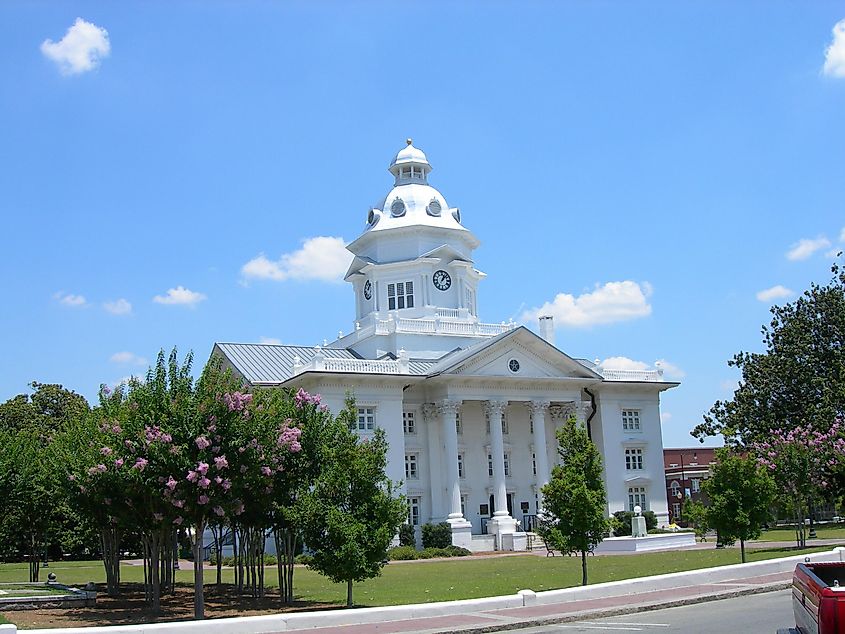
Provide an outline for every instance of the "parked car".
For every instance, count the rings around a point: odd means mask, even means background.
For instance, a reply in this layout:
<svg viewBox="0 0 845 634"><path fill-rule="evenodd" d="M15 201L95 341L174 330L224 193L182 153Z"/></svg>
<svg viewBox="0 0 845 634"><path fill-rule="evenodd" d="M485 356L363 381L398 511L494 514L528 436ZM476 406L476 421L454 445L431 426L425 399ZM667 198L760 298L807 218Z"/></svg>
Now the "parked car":
<svg viewBox="0 0 845 634"><path fill-rule="evenodd" d="M845 562L806 563L798 564L793 574L792 593L793 610L796 630L781 630L781 632L800 632L800 634L834 634L845 631Z"/></svg>

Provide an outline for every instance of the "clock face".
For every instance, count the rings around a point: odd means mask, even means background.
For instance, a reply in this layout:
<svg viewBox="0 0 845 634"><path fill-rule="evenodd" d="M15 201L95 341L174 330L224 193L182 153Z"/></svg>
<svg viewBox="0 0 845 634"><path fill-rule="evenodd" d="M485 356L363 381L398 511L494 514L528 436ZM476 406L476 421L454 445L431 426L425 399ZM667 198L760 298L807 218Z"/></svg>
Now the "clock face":
<svg viewBox="0 0 845 634"><path fill-rule="evenodd" d="M448 272L441 270L437 270L433 275L433 283L435 287L439 290L444 291L449 289L451 285L451 278Z"/></svg>
<svg viewBox="0 0 845 634"><path fill-rule="evenodd" d="M371 281L367 280L364 285L363 292L365 299L370 300L372 297L372 286Z"/></svg>

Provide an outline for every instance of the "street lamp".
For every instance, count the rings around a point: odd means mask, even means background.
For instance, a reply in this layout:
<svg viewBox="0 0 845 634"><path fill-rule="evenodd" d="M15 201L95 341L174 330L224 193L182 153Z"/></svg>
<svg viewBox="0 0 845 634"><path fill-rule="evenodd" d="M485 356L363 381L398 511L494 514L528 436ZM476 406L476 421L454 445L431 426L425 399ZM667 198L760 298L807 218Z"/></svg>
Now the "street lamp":
<svg viewBox="0 0 845 634"><path fill-rule="evenodd" d="M685 501L687 488L686 487L686 483L684 461L684 457L690 455L683 452L679 452L680 458L682 485L682 489L681 502L680 504L681 518L683 513L683 506ZM693 457L693 461L697 463L697 452L693 452L692 457ZM691 497L691 491L690 494Z"/></svg>

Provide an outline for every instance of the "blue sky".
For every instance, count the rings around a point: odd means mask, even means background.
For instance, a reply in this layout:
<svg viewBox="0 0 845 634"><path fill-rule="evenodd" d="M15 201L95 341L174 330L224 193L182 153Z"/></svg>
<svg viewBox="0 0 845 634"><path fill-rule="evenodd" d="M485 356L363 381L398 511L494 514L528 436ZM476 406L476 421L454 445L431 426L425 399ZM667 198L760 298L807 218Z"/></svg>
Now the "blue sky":
<svg viewBox="0 0 845 634"><path fill-rule="evenodd" d="M526 319L543 304L557 316L557 345L572 356L651 364L658 360L683 384L663 398L665 445L690 445L689 431L716 399L728 397L738 376L725 365L734 351L760 349L760 328L773 301L786 301L814 281L828 281L832 255L845 240L845 22L842 2L644 3L611 2L525 3L7 2L0 4L0 214L3 220L0 400L25 391L28 381L60 382L92 399L99 385L142 371L160 348L193 351L203 364L214 341L259 341L262 337L311 346L352 327L353 292L337 278L338 254L309 259L317 237L356 238L370 209L392 186L386 164L411 136L435 166L431 179L481 240L475 263L488 274L478 294L482 320ZM244 274L243 266L265 254L264 278Z"/></svg>

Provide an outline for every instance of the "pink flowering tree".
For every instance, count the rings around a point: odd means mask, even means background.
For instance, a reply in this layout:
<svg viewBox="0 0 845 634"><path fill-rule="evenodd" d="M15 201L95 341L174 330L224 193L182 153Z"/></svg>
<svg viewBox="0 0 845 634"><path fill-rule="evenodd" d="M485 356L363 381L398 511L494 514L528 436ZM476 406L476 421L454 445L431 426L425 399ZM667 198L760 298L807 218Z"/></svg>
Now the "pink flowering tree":
<svg viewBox="0 0 845 634"><path fill-rule="evenodd" d="M832 482L845 460L845 440L842 436L845 429L838 419L824 432L814 430L808 427L798 427L788 430L771 430L766 440L754 443L751 448L758 460L769 472L775 481L783 504L795 517L797 526L796 533L797 545L803 548L806 544L804 522L814 501L829 497Z"/></svg>

